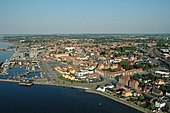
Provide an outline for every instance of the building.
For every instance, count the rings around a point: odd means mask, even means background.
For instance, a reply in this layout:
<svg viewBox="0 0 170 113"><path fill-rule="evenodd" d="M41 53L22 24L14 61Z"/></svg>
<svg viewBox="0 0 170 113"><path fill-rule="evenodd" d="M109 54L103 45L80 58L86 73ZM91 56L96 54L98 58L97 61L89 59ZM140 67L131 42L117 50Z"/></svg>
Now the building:
<svg viewBox="0 0 170 113"><path fill-rule="evenodd" d="M116 83L116 89L123 89L124 87L125 86L119 83Z"/></svg>
<svg viewBox="0 0 170 113"><path fill-rule="evenodd" d="M162 96L163 94L164 93L160 90L153 88L152 90L152 94L156 95L157 96Z"/></svg>
<svg viewBox="0 0 170 113"><path fill-rule="evenodd" d="M37 58L38 54L38 52L37 48L30 48L29 53L30 58Z"/></svg>
<svg viewBox="0 0 170 113"><path fill-rule="evenodd" d="M166 106L166 103L162 101L159 100L155 102L155 107L160 108L162 108Z"/></svg>
<svg viewBox="0 0 170 113"><path fill-rule="evenodd" d="M165 83L165 81L161 79L157 80L155 84L162 85L166 84Z"/></svg>
<svg viewBox="0 0 170 113"><path fill-rule="evenodd" d="M128 81L130 80L130 76L128 75L124 75L126 76L122 76L119 78L119 82L124 85L128 86Z"/></svg>
<svg viewBox="0 0 170 113"><path fill-rule="evenodd" d="M54 57L58 58L59 57L68 56L70 55L65 53L63 54L54 54Z"/></svg>
<svg viewBox="0 0 170 113"><path fill-rule="evenodd" d="M129 80L129 87L136 89L138 88L139 84L139 82L135 80Z"/></svg>
<svg viewBox="0 0 170 113"><path fill-rule="evenodd" d="M79 77L81 77L87 74L91 74L95 72L94 71L88 70L80 70L82 71L78 71L74 74L77 75Z"/></svg>
<svg viewBox="0 0 170 113"><path fill-rule="evenodd" d="M122 92L122 96L123 96L127 97L132 96L132 91L130 90L126 90Z"/></svg>
<svg viewBox="0 0 170 113"><path fill-rule="evenodd" d="M65 48L67 51L71 51L75 49L75 47L66 47Z"/></svg>
<svg viewBox="0 0 170 113"><path fill-rule="evenodd" d="M106 88L107 87L101 86L96 89L98 91L105 92Z"/></svg>
<svg viewBox="0 0 170 113"><path fill-rule="evenodd" d="M18 60L22 59L22 61L25 57L25 53L23 52L24 53L16 52L13 54L13 58L16 60Z"/></svg>

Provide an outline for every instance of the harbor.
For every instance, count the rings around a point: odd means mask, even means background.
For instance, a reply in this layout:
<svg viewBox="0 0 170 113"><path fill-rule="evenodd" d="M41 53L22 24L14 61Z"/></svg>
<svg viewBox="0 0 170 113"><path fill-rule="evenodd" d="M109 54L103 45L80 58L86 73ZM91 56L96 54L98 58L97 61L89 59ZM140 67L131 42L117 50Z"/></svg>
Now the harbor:
<svg viewBox="0 0 170 113"><path fill-rule="evenodd" d="M15 49L11 51L12 50L8 51L8 49L4 50L6 51L0 51L1 56L5 56L1 58L3 59L2 60L0 59L1 62L0 67L1 65L0 72L0 81L7 82L18 82L20 86L21 85L33 85L33 81L37 79L42 77L43 71L38 63L38 61L34 59L25 60L23 59L18 59L17 54L16 56L17 51ZM1 42L1 48L7 48L12 45L10 42L9 44L7 43ZM27 81L31 81L32 82L27 82Z"/></svg>

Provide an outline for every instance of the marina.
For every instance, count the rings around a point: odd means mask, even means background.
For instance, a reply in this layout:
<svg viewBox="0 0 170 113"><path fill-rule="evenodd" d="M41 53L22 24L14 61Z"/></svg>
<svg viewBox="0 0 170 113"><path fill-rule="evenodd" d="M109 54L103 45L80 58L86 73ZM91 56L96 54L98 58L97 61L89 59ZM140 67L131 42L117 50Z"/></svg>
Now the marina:
<svg viewBox="0 0 170 113"><path fill-rule="evenodd" d="M25 63L25 60L21 60L17 61L15 60L14 55L15 51L11 51L5 50L7 51L0 51L0 55L4 57L0 58L1 64L1 68L2 66L0 76L1 81L15 81L19 82L19 85L31 85L29 86L33 85L33 82L27 82L27 81L39 78L41 77L41 74L43 70L41 70L39 65L38 65L36 61L32 62L34 63L30 63L29 64L30 60L29 61ZM9 43L0 42L0 47L2 48L6 48L11 45L12 45L11 43L7 44ZM27 80L28 79L30 80Z"/></svg>

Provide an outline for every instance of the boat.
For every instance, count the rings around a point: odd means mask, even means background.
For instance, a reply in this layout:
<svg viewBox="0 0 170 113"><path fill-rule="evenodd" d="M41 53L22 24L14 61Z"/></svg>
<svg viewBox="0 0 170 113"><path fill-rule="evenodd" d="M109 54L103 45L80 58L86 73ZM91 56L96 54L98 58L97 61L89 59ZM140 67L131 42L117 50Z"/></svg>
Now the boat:
<svg viewBox="0 0 170 113"><path fill-rule="evenodd" d="M19 85L24 86L32 86L33 84L33 80L29 80L23 79L25 80L20 80Z"/></svg>

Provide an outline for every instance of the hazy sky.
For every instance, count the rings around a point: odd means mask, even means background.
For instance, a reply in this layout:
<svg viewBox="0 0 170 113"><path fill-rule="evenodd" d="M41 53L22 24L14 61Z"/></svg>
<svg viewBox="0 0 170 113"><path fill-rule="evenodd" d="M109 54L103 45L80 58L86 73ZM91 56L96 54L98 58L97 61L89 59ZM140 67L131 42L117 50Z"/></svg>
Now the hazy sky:
<svg viewBox="0 0 170 113"><path fill-rule="evenodd" d="M32 33L37 34L41 34L41 33L45 34L72 33L170 33L170 0L0 0L0 34L28 34Z"/></svg>

